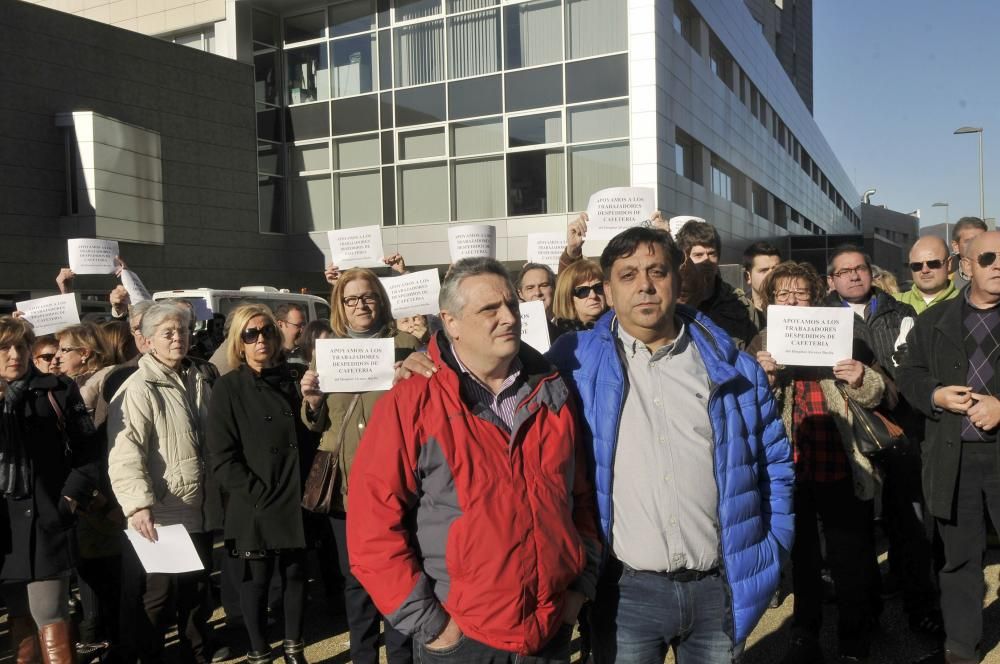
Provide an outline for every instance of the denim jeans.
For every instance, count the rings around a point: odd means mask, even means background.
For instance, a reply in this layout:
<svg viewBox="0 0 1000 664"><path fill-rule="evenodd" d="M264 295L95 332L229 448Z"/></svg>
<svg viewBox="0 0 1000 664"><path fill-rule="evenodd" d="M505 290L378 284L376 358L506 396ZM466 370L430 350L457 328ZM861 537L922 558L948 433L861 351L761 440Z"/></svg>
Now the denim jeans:
<svg viewBox="0 0 1000 664"><path fill-rule="evenodd" d="M570 643L574 626L566 624L562 626L542 649L531 655L521 655L497 649L467 637L463 635L457 643L443 650L431 650L415 642L413 650L415 664L568 664L570 660Z"/></svg>
<svg viewBox="0 0 1000 664"><path fill-rule="evenodd" d="M674 647L677 664L728 664L737 661L742 649L733 644L733 620L729 592L720 576L716 574L692 581L676 581L659 574L637 571L611 560L599 585L597 597L591 610L593 653L595 664L662 664L669 647Z"/></svg>

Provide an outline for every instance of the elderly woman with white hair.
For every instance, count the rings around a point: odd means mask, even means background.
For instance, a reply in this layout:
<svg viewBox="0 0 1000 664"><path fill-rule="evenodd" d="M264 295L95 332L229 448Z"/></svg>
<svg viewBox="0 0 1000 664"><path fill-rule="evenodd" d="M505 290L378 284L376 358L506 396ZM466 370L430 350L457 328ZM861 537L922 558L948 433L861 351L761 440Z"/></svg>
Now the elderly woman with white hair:
<svg viewBox="0 0 1000 664"><path fill-rule="evenodd" d="M210 387L205 375L189 358L191 309L172 303L158 303L149 307L141 318L141 332L149 351L139 359L139 369L126 380L110 403L108 423L109 475L114 492L131 528L150 541L157 541L157 527L180 524L187 530L206 569L182 574L147 574L131 546L125 546L122 574L122 652L124 661L160 661L166 630L171 622L167 607L175 607L180 643L180 661L205 663L211 659L208 619L211 614L208 589L212 537L205 524L203 505L205 498L204 444Z"/></svg>

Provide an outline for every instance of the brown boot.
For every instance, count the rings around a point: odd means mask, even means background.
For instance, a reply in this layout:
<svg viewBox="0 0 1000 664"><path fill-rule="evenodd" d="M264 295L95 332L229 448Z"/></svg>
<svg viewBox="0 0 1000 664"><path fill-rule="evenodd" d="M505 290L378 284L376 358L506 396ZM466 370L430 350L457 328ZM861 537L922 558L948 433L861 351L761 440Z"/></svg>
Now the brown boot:
<svg viewBox="0 0 1000 664"><path fill-rule="evenodd" d="M69 622L58 622L42 626L39 630L39 639L41 646L43 664L75 664L76 654L71 625Z"/></svg>
<svg viewBox="0 0 1000 664"><path fill-rule="evenodd" d="M37 629L30 615L29 616L10 617L9 624L11 648L16 654L16 664L39 664L39 649L37 637Z"/></svg>

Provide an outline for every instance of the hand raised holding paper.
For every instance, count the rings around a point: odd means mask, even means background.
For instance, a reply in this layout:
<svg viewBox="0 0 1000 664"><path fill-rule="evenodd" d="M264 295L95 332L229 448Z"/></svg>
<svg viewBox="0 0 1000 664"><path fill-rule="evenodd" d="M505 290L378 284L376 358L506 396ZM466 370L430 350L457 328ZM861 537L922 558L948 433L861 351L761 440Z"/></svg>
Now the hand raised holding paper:
<svg viewBox="0 0 1000 664"><path fill-rule="evenodd" d="M311 412L317 412L321 407L324 395L320 388L319 375L317 372L308 369L304 374L300 382L301 391L304 399L307 403Z"/></svg>
<svg viewBox="0 0 1000 664"><path fill-rule="evenodd" d="M72 292L72 284L75 277L75 274L68 266L60 269L55 280L61 294Z"/></svg>
<svg viewBox="0 0 1000 664"><path fill-rule="evenodd" d="M850 388L857 388L861 387L863 381L865 365L858 360L850 359L846 359L838 362L834 365L833 370L834 377L839 380L844 381Z"/></svg>
<svg viewBox="0 0 1000 664"><path fill-rule="evenodd" d="M566 248L567 255L574 259L582 256L582 247L584 243L587 231L587 222L589 218L586 212L582 212L577 218L570 222L567 227Z"/></svg>

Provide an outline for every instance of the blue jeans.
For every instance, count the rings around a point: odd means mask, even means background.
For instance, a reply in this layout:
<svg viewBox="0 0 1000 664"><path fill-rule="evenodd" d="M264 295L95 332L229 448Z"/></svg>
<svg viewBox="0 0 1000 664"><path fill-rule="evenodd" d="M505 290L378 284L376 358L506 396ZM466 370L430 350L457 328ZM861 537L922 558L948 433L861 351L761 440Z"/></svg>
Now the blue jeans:
<svg viewBox="0 0 1000 664"><path fill-rule="evenodd" d="M743 647L735 647L732 638L733 622L729 592L718 573L692 581L675 581L657 574L633 570L612 559L601 581L591 615L594 660L596 664L662 664L669 647L674 646L677 664L729 664L737 661Z"/></svg>

